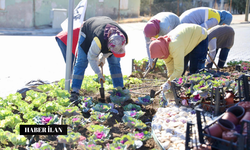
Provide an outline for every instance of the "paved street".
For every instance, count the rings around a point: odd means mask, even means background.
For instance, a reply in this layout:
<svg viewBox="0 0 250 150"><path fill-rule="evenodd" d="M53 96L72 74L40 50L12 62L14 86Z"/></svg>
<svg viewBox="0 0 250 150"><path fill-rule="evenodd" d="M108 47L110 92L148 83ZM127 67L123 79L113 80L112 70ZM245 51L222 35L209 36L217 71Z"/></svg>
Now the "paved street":
<svg viewBox="0 0 250 150"><path fill-rule="evenodd" d="M54 38L55 34L50 35L41 36L35 35L21 35L17 36L5 35L0 36L1 45L0 58L0 97L5 97L11 93L15 93L17 89L21 88L27 83L32 80L38 80L36 79L46 80L51 82L61 80L59 79L65 78L65 64L59 48ZM131 74L132 59L138 60L147 57L144 38L142 31L145 23L130 23L126 24L121 24L127 33L129 37L129 42L126 48L126 56L121 61L122 70L123 74L127 75ZM233 24L232 26L235 30L235 43L229 54L228 62L229 61L234 59L239 60L249 60L250 34L250 24ZM86 71L86 75L90 75L95 74L89 66ZM104 65L104 74L109 75L108 65Z"/></svg>

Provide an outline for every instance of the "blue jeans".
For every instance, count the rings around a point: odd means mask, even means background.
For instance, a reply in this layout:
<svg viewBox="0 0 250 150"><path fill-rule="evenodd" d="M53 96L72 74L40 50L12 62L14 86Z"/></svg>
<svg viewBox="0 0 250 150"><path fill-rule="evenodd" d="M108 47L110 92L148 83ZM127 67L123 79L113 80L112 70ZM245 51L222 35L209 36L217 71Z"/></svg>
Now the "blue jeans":
<svg viewBox="0 0 250 150"><path fill-rule="evenodd" d="M81 36L78 42L78 53L76 63L74 67L73 76L72 87L73 91L77 92L81 89L82 81L84 78L84 74L86 69L88 65L88 61L86 53L84 51L80 45L82 44L85 39L83 36ZM109 66L109 68L114 88L119 87L117 86L123 87L123 78L120 65L120 58L117 58L113 55L107 58L107 59Z"/></svg>
<svg viewBox="0 0 250 150"><path fill-rule="evenodd" d="M190 74L192 74L197 73L200 69L205 68L205 63L207 52L208 42L208 38L206 38L206 39L200 42L189 54L185 56L184 61L184 70L183 74L184 74L188 66L188 62L190 62L190 66L189 68Z"/></svg>
<svg viewBox="0 0 250 150"><path fill-rule="evenodd" d="M56 36L56 40L58 44L58 46L59 46L65 62L66 64L66 54L67 48L65 44L58 38ZM72 54L71 70L71 74L72 74L73 68L73 64L75 57L73 53Z"/></svg>
<svg viewBox="0 0 250 150"><path fill-rule="evenodd" d="M221 48L221 49L218 62L218 66L219 68L223 68L227 59L229 51L231 50L227 48ZM208 68L212 68L213 63L212 62L208 64L207 65ZM217 48L216 51L216 55L218 51L218 50Z"/></svg>

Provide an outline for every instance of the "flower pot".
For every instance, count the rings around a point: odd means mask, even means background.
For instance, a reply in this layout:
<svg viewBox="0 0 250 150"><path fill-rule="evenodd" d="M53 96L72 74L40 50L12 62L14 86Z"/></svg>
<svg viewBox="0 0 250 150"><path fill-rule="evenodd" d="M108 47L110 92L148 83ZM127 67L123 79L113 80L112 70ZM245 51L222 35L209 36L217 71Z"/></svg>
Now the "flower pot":
<svg viewBox="0 0 250 150"><path fill-rule="evenodd" d="M226 94L225 98L226 104L227 105L233 105L234 103L234 98L235 96L233 92L229 91L227 91Z"/></svg>
<svg viewBox="0 0 250 150"><path fill-rule="evenodd" d="M247 120L250 121L250 110L246 111L246 112L240 121L241 123L243 120Z"/></svg>
<svg viewBox="0 0 250 150"><path fill-rule="evenodd" d="M237 136L233 135L238 132L234 131L223 131L222 135L222 139L229 141L231 141L236 142L237 138Z"/></svg>
<svg viewBox="0 0 250 150"><path fill-rule="evenodd" d="M239 106L243 107L245 110L245 111L250 110L250 101L241 101L243 102L239 102L238 105Z"/></svg>
<svg viewBox="0 0 250 150"><path fill-rule="evenodd" d="M223 131L228 131L236 129L235 128L235 127L234 123L228 120L223 119L219 119L218 122L218 123Z"/></svg>
<svg viewBox="0 0 250 150"><path fill-rule="evenodd" d="M239 106L233 106L229 108L225 111L228 112L230 112L234 114L239 120L242 118L245 113L245 109L243 107Z"/></svg>
<svg viewBox="0 0 250 150"><path fill-rule="evenodd" d="M233 123L235 124L233 125L237 125L239 122L239 120L233 113L229 112L225 112L223 116L222 115L222 119L228 120L232 122Z"/></svg>
<svg viewBox="0 0 250 150"><path fill-rule="evenodd" d="M218 123L216 123L214 124L209 127L205 129L205 132L209 135L220 138L222 137L222 133L223 131L221 127Z"/></svg>

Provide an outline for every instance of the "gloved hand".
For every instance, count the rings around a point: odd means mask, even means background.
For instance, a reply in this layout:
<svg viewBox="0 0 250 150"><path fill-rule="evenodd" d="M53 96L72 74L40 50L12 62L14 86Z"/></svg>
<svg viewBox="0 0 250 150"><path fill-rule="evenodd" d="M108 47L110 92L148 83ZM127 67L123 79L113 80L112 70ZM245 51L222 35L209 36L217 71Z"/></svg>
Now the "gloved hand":
<svg viewBox="0 0 250 150"><path fill-rule="evenodd" d="M153 69L153 59L151 57L148 61L148 67L150 67L150 69Z"/></svg>
<svg viewBox="0 0 250 150"><path fill-rule="evenodd" d="M101 65L103 66L105 63L105 58L106 58L104 54L102 53L100 54L101 58L99 59L98 66L102 66Z"/></svg>
<svg viewBox="0 0 250 150"><path fill-rule="evenodd" d="M103 83L105 83L105 79L103 75L101 74L103 73L98 73L98 80L100 84L102 79Z"/></svg>
<svg viewBox="0 0 250 150"><path fill-rule="evenodd" d="M161 85L160 89L164 91L163 92L168 90L172 87L171 86L168 82L166 82L162 85Z"/></svg>

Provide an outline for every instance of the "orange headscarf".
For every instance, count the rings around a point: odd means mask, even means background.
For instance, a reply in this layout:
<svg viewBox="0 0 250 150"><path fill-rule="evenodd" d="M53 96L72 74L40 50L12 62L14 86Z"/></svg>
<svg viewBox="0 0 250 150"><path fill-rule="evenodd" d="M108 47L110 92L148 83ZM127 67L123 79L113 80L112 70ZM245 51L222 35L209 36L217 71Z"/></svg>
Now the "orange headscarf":
<svg viewBox="0 0 250 150"><path fill-rule="evenodd" d="M171 41L170 37L166 35L167 36L161 36L158 38L152 41L149 47L150 51L150 54L151 58L167 59L169 55L169 44Z"/></svg>

